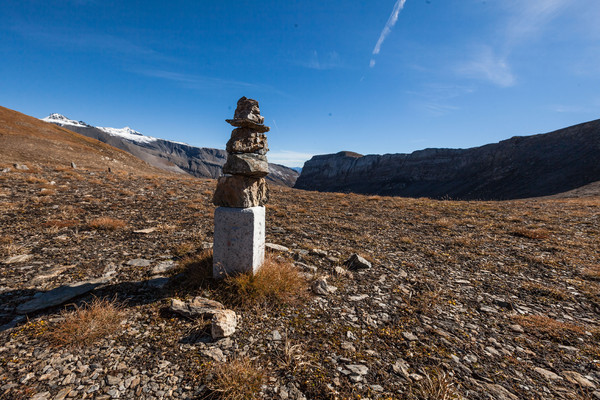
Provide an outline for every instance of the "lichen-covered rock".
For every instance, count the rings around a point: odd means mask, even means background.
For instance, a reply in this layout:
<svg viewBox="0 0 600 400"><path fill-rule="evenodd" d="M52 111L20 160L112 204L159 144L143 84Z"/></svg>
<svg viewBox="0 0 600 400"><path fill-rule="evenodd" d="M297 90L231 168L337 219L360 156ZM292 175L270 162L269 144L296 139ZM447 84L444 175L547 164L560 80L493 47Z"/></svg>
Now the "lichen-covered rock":
<svg viewBox="0 0 600 400"><path fill-rule="evenodd" d="M264 178L256 178L237 175L231 176L224 176L219 179L213 198L213 204L217 206L237 208L244 208L262 206L266 204L268 200L268 187Z"/></svg>
<svg viewBox="0 0 600 400"><path fill-rule="evenodd" d="M252 153L264 155L269 151L267 142L267 138L264 133L260 133L248 128L238 128L233 130L230 140L226 143L226 150L229 154L248 153Z"/></svg>
<svg viewBox="0 0 600 400"><path fill-rule="evenodd" d="M259 178L267 175L269 171L268 161L266 156L257 154L229 154L227 161L223 167L223 171L225 174L240 175Z"/></svg>

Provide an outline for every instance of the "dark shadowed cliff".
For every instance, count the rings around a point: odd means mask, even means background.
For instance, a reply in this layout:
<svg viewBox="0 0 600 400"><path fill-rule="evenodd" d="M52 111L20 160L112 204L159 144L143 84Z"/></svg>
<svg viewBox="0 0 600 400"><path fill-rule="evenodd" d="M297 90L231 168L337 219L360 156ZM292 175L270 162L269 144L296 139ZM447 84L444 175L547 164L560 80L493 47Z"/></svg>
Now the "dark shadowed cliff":
<svg viewBox="0 0 600 400"><path fill-rule="evenodd" d="M362 155L349 152L315 156L306 162L294 188L309 190L418 197L501 200L543 196L564 192L600 180L600 119L544 134L513 138L496 143L469 149L426 149L408 154Z"/></svg>

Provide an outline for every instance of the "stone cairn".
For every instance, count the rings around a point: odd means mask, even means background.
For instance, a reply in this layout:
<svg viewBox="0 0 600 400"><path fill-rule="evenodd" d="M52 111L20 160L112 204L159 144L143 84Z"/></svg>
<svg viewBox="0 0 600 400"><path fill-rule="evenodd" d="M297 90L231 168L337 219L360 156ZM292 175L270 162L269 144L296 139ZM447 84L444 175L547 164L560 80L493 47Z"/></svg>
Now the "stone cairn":
<svg viewBox="0 0 600 400"><path fill-rule="evenodd" d="M264 177L268 174L268 163L266 155L268 151L266 133L271 129L264 125L257 101L243 97L238 101L233 119L225 120L234 127L231 137L226 146L228 157L223 169L224 176L220 177L212 201L217 207L214 217L213 278L219 278L243 272L257 273L264 261L265 243L265 204L268 199L268 187Z"/></svg>

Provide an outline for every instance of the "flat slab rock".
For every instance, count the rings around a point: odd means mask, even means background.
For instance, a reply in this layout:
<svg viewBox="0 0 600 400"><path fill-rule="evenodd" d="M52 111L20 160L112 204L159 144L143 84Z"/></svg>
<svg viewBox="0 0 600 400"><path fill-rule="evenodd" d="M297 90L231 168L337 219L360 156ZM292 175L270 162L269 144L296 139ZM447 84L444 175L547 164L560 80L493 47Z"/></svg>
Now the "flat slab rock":
<svg viewBox="0 0 600 400"><path fill-rule="evenodd" d="M154 267L151 272L154 275L164 273L169 271L175 268L175 262L171 260L167 260L169 261L165 261L161 262Z"/></svg>
<svg viewBox="0 0 600 400"><path fill-rule="evenodd" d="M270 250L280 252L286 253L290 251L291 250L287 247L280 245L272 243L265 243L265 247Z"/></svg>
<svg viewBox="0 0 600 400"><path fill-rule="evenodd" d="M177 299L172 299L169 309L174 312L188 318L195 318L208 317L213 315L217 312L224 309L224 305L219 302L201 297L196 297L188 302Z"/></svg>
<svg viewBox="0 0 600 400"><path fill-rule="evenodd" d="M9 257L1 262L5 264L9 264L25 262L33 258L33 255L29 254L23 254L25 255L20 255Z"/></svg>
<svg viewBox="0 0 600 400"><path fill-rule="evenodd" d="M271 128L263 124L256 123L256 122L248 119L242 118L237 119L226 119L226 122L235 127L242 128L248 128L256 132L265 133L269 131Z"/></svg>
<svg viewBox="0 0 600 400"><path fill-rule="evenodd" d="M61 286L46 292L40 292L35 295L33 299L20 305L16 309L17 314L27 314L62 304L74 298L89 292L93 290L97 287L109 281L111 277L104 277L99 279L76 283L71 285Z"/></svg>
<svg viewBox="0 0 600 400"><path fill-rule="evenodd" d="M134 259L132 260L131 260L126 263L128 266L145 267L150 265L154 262L152 260L142 259Z"/></svg>

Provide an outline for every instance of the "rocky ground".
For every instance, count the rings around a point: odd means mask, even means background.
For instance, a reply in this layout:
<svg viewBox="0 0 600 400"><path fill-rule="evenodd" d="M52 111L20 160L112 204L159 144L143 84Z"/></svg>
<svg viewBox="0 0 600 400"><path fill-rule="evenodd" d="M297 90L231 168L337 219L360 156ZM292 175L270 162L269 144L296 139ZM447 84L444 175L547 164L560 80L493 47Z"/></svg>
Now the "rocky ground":
<svg viewBox="0 0 600 400"><path fill-rule="evenodd" d="M237 330L231 337L213 341L206 322L189 320L168 310L172 298L187 301L196 296L214 297L212 284L196 289L181 284L177 268L180 258L209 246L212 240L212 195L216 181L176 177L137 177L123 174L29 165L29 169L0 168L0 243L0 399L124 398L204 398L213 394L216 367L247 358L265 377L255 396L276 399L452 399L600 399L600 227L600 201L599 197L492 202L462 202L319 193L273 187L267 214L267 241L289 248L278 252L291 258L315 288L298 302L275 308L263 303L251 307L225 303L239 315ZM89 345L59 345L47 336L65 322L64 310L96 298L114 299L125 311L119 330ZM64 304L33 311L47 292L60 287L81 290L81 295ZM348 271L342 263L355 252L373 263L370 269ZM100 217L111 218L113 231L93 222Z"/></svg>

